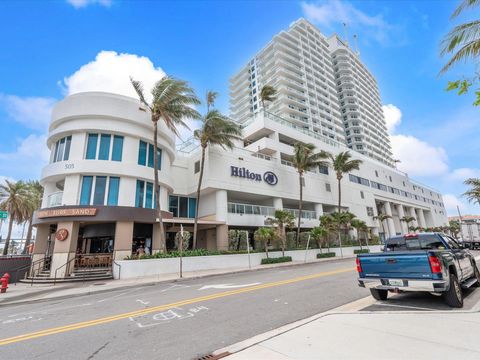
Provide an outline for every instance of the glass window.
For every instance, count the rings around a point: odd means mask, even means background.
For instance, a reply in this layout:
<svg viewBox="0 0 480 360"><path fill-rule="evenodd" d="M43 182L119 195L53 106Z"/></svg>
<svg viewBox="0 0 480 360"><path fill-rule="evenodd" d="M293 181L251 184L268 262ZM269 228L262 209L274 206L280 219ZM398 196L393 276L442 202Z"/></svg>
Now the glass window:
<svg viewBox="0 0 480 360"><path fill-rule="evenodd" d="M65 138L62 138L60 141L56 161L62 161L63 157L64 150L65 144Z"/></svg>
<svg viewBox="0 0 480 360"><path fill-rule="evenodd" d="M161 169L161 165L162 161L161 162L162 156L162 150L159 148L157 148L158 163L158 167L159 171Z"/></svg>
<svg viewBox="0 0 480 360"><path fill-rule="evenodd" d="M86 155L86 159L95 159L96 157L96 153L98 137L98 134L88 134L87 147Z"/></svg>
<svg viewBox="0 0 480 360"><path fill-rule="evenodd" d="M319 172L322 174L328 175L329 173L328 166L320 165L319 166Z"/></svg>
<svg viewBox="0 0 480 360"><path fill-rule="evenodd" d="M331 187L329 183L326 183L325 186L327 192L331 192Z"/></svg>
<svg viewBox="0 0 480 360"><path fill-rule="evenodd" d="M112 151L112 160L115 161L122 161L123 145L123 136L121 136L115 135L114 137Z"/></svg>
<svg viewBox="0 0 480 360"><path fill-rule="evenodd" d="M137 180L136 187L136 199L135 206L138 207L144 207L144 198L145 182L143 181Z"/></svg>
<svg viewBox="0 0 480 360"><path fill-rule="evenodd" d="M112 206L117 206L118 204L119 184L120 178L118 177L110 177L109 184L108 196L107 205Z"/></svg>
<svg viewBox="0 0 480 360"><path fill-rule="evenodd" d="M200 170L200 161L196 161L194 165L194 172L195 174L199 172Z"/></svg>
<svg viewBox="0 0 480 360"><path fill-rule="evenodd" d="M196 210L196 198L189 198L189 202L188 206L189 208L188 213L188 217L191 218L195 218Z"/></svg>
<svg viewBox="0 0 480 360"><path fill-rule="evenodd" d="M58 161L55 159L57 159L59 144L58 140L55 145L55 149L54 154L52 161L54 162Z"/></svg>
<svg viewBox="0 0 480 360"><path fill-rule="evenodd" d="M179 197L179 217L183 217L184 218L188 217L188 198L186 197Z"/></svg>
<svg viewBox="0 0 480 360"><path fill-rule="evenodd" d="M107 134L101 134L100 144L98 158L100 160L109 160L110 147L111 135Z"/></svg>
<svg viewBox="0 0 480 360"><path fill-rule="evenodd" d="M242 204L236 204L236 211L237 209L236 213L240 214L244 214L245 212L244 205Z"/></svg>
<svg viewBox="0 0 480 360"><path fill-rule="evenodd" d="M149 144L148 149L148 162L147 164L148 166L153 168L154 166L154 155L153 150L154 148L152 144Z"/></svg>
<svg viewBox="0 0 480 360"><path fill-rule="evenodd" d="M228 212L231 213L235 213L235 204L233 203L228 203Z"/></svg>
<svg viewBox="0 0 480 360"><path fill-rule="evenodd" d="M91 192L92 188L93 176L84 176L82 180L82 185L80 199L80 205L89 205L90 203Z"/></svg>
<svg viewBox="0 0 480 360"><path fill-rule="evenodd" d="M71 145L71 141L72 137L71 136L67 136L66 139L64 153L63 159L64 161L69 159L69 154Z"/></svg>
<svg viewBox="0 0 480 360"><path fill-rule="evenodd" d="M147 182L146 188L145 207L146 208L153 208L152 204L153 196L153 184L149 182Z"/></svg>
<svg viewBox="0 0 480 360"><path fill-rule="evenodd" d="M245 214L252 214L253 212L252 206L250 205L245 205Z"/></svg>
<svg viewBox="0 0 480 360"><path fill-rule="evenodd" d="M139 145L138 164L141 165L146 165L146 161L147 143L145 142L140 140Z"/></svg>
<svg viewBox="0 0 480 360"><path fill-rule="evenodd" d="M93 205L104 205L105 199L106 185L106 181L107 177L105 176L97 176L96 178L94 194L93 199Z"/></svg>
<svg viewBox="0 0 480 360"><path fill-rule="evenodd" d="M173 215L173 217L178 217L178 196L172 196L172 194L169 198L169 210Z"/></svg>

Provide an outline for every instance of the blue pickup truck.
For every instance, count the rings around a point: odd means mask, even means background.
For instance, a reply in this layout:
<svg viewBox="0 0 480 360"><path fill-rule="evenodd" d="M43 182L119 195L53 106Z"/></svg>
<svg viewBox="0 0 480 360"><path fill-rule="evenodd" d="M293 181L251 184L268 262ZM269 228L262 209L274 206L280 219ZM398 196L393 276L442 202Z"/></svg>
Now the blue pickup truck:
<svg viewBox="0 0 480 360"><path fill-rule="evenodd" d="M356 262L359 275L359 286L369 288L373 297L378 300L387 300L388 292L423 291L442 294L444 300L449 306L459 308L463 307L463 299L462 288L467 288L473 286L480 286L480 274L473 255L453 238L447 235L438 233L421 233L393 237L386 240L383 253L362 254L357 256Z"/></svg>

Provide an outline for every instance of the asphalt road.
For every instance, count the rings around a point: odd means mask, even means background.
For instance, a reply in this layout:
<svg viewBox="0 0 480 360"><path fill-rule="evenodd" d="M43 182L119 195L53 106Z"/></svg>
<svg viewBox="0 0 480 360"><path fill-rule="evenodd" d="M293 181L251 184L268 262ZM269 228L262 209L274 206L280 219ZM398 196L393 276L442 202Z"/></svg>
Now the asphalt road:
<svg viewBox="0 0 480 360"><path fill-rule="evenodd" d="M357 286L354 260L350 259L226 275L126 289L62 300L45 301L29 304L0 307L0 359L194 359L209 354L215 350L287 324L339 306L369 295L368 291Z"/></svg>

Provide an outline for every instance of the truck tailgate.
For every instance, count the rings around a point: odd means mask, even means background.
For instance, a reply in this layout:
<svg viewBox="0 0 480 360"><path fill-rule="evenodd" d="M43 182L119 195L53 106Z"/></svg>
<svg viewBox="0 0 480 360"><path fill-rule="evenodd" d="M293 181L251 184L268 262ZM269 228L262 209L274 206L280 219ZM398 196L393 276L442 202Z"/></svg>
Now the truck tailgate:
<svg viewBox="0 0 480 360"><path fill-rule="evenodd" d="M361 255L357 256L359 257L362 269L362 277L387 278L420 279L431 279L432 275L427 252L423 251L415 252L408 251L410 252L388 252L376 254Z"/></svg>

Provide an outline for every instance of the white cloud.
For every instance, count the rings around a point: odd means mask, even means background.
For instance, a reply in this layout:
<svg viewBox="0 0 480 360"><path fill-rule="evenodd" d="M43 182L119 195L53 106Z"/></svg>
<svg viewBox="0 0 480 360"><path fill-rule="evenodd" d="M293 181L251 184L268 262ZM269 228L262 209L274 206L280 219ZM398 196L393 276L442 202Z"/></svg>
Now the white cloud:
<svg viewBox="0 0 480 360"><path fill-rule="evenodd" d="M409 135L394 135L390 138L391 140L392 150L394 158L399 160L398 169L414 176L434 176L446 173L448 171L447 156L445 150L441 147L435 147L426 142Z"/></svg>
<svg viewBox="0 0 480 360"><path fill-rule="evenodd" d="M5 110L10 118L29 128L39 130L46 130L50 121L51 111L57 99L44 97L21 97L13 95L8 95L0 94L0 104Z"/></svg>
<svg viewBox="0 0 480 360"><path fill-rule="evenodd" d="M450 180L457 181L462 181L462 182L468 178L479 178L480 176L480 169L470 168L459 168L454 170L450 173L448 177Z"/></svg>
<svg viewBox="0 0 480 360"><path fill-rule="evenodd" d="M396 128L401 122L402 114L399 108L392 104L382 105L382 109L384 113L387 129L387 130L389 134L393 134L394 133Z"/></svg>
<svg viewBox="0 0 480 360"><path fill-rule="evenodd" d="M49 160L50 153L46 145L46 136L32 134L27 137L19 141L18 145L14 152L6 153L0 153L0 178L4 177L9 178L14 177L18 179L28 180L29 179L38 179L42 168Z"/></svg>
<svg viewBox="0 0 480 360"><path fill-rule="evenodd" d="M99 5L105 7L110 7L112 4L112 0L65 0L71 5L77 9L86 7L90 5Z"/></svg>
<svg viewBox="0 0 480 360"><path fill-rule="evenodd" d="M465 198L465 201L462 197L458 197L455 195L450 193L448 194L444 194L443 197L445 207L449 216L458 216L458 211L457 206L458 206L462 215L467 215L478 214L479 210L479 206L468 202Z"/></svg>
<svg viewBox="0 0 480 360"><path fill-rule="evenodd" d="M74 73L64 79L63 84L66 94L70 95L75 93L91 91L99 91L110 92L132 97L138 98L130 82L130 76L143 83L145 94L150 98L150 91L158 80L165 76L164 71L160 68L155 66L149 58L140 56L134 54L120 53L113 51L100 51L94 60L84 65Z"/></svg>
<svg viewBox="0 0 480 360"><path fill-rule="evenodd" d="M331 29L336 24L347 23L348 27L357 30L361 30L363 34L374 39L378 42L387 46L390 42L391 31L397 32L397 27L386 22L382 14L373 15L369 15L355 7L350 2L337 0L328 0L320 2L301 2L302 10L306 18L312 22Z"/></svg>

